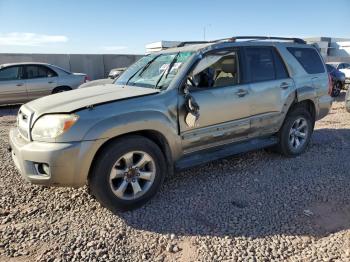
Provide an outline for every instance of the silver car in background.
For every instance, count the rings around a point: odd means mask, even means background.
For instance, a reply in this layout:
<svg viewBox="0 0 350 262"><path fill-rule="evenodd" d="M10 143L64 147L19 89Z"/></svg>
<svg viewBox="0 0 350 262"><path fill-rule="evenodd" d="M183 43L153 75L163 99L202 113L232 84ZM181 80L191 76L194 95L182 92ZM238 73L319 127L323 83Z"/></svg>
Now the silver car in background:
<svg viewBox="0 0 350 262"><path fill-rule="evenodd" d="M109 73L108 78L103 79L99 79L91 81L90 81L79 86L78 88L84 88L89 87L96 86L100 85L113 84L126 69L127 68L114 68L116 69L112 69Z"/></svg>
<svg viewBox="0 0 350 262"><path fill-rule="evenodd" d="M78 73L72 73L66 70L51 64L32 62L28 62L26 63L18 63L4 64L0 65L0 105L22 103L55 93L76 89L80 85L88 81L88 78L86 74Z"/></svg>

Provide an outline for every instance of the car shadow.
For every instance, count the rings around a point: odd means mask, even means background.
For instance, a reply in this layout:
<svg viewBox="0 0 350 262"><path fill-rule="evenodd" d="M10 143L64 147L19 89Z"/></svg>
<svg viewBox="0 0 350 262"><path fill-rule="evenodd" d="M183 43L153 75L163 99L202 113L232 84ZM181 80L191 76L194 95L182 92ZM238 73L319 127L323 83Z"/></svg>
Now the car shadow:
<svg viewBox="0 0 350 262"><path fill-rule="evenodd" d="M20 105L7 105L5 106L0 106L0 117L5 116L16 116L20 107Z"/></svg>
<svg viewBox="0 0 350 262"><path fill-rule="evenodd" d="M155 232L182 235L219 236L242 236L256 238L279 234L306 236L324 236L350 227L350 129L316 129L310 145L305 153L295 158L287 158L262 150L232 157L211 163L176 174L165 182L157 196L146 205L136 210L117 214L130 226L137 229Z"/></svg>

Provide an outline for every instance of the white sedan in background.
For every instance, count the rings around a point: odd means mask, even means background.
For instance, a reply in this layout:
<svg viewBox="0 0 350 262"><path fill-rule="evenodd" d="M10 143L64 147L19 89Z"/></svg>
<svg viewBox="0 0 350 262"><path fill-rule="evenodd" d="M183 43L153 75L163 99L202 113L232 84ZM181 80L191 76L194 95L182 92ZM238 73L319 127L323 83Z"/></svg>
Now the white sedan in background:
<svg viewBox="0 0 350 262"><path fill-rule="evenodd" d="M50 64L33 62L29 62L25 63L18 63L4 64L0 65L0 105L11 104L24 103L37 98L51 94L71 90L88 81L88 78L86 74L78 73L72 73L59 67Z"/></svg>

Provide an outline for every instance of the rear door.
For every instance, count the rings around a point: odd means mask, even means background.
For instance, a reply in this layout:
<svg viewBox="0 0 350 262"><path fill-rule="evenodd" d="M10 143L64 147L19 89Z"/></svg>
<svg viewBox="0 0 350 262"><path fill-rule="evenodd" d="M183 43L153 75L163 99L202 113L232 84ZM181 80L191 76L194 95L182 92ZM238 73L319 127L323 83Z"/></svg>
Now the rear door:
<svg viewBox="0 0 350 262"><path fill-rule="evenodd" d="M251 136L258 136L270 133L275 132L282 115L283 106L289 95L294 89L294 85L293 81L289 76L283 61L273 46L256 46L254 47L245 47L244 50L247 74L247 78L250 85L251 92L250 97L251 129Z"/></svg>
<svg viewBox="0 0 350 262"><path fill-rule="evenodd" d="M57 87L58 77L57 73L51 69L44 65L26 65L25 68L26 85L28 94L28 98L31 100L44 96L51 94L53 89Z"/></svg>
<svg viewBox="0 0 350 262"><path fill-rule="evenodd" d="M0 69L0 104L21 103L27 101L28 99L25 83L25 80L22 79L22 72L23 66L11 66Z"/></svg>

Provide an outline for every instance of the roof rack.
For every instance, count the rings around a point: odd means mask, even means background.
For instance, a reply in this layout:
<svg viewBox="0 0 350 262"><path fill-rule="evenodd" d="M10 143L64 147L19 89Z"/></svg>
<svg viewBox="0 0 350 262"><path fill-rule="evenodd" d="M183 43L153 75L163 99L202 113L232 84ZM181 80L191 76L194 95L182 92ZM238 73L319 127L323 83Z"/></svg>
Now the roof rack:
<svg viewBox="0 0 350 262"><path fill-rule="evenodd" d="M209 41L187 41L179 43L176 47L182 47L188 45L202 44L220 42L225 41L236 42L236 40L275 40L292 41L296 43L302 44L306 44L306 41L300 38L279 37L262 36L235 36L233 37L220 39Z"/></svg>
<svg viewBox="0 0 350 262"><path fill-rule="evenodd" d="M186 41L182 42L175 46L178 47L182 47L188 45L203 44L210 43L213 41Z"/></svg>
<svg viewBox="0 0 350 262"><path fill-rule="evenodd" d="M260 36L234 36L234 37L222 39L216 40L212 42L226 41L230 41L234 42L237 40L275 40L279 40L292 41L296 43L305 44L307 43L303 39L297 38L279 37Z"/></svg>

